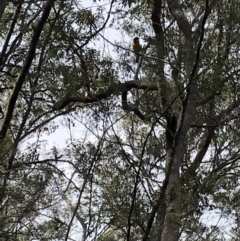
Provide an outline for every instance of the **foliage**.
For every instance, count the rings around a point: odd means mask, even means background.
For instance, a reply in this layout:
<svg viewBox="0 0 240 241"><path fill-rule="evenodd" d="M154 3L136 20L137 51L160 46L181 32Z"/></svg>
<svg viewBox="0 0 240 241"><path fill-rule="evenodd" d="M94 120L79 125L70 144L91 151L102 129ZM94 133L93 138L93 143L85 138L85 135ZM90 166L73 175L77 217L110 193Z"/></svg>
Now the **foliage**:
<svg viewBox="0 0 240 241"><path fill-rule="evenodd" d="M0 65L0 116L1 120L0 141L0 235L3 240L97 240L101 241L116 240L172 240L239 240L239 149L240 143L239 132L239 62L239 1L175 1L171 0L135 1L69 1L57 0L35 1L19 0L0 2L0 39L1 44ZM140 36L142 47L139 64L134 63L135 58L130 46L131 38ZM45 140L55 135L57 144ZM69 136L64 135L66 128Z"/></svg>

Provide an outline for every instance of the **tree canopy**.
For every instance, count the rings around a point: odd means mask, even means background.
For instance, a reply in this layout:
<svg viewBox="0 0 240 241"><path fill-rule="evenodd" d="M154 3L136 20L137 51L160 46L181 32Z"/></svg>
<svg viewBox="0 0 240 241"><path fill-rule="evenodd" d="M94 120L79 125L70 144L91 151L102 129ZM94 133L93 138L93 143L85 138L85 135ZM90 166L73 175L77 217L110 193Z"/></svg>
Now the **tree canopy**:
<svg viewBox="0 0 240 241"><path fill-rule="evenodd" d="M211 0L198 1L194 0L119 0L91 1L69 0L1 0L0 5L0 119L0 236L4 241L57 240L83 240L108 241L121 240L166 241L189 240L194 241L225 240L232 241L239 240L240 187L239 178L240 136L238 123L240 116L240 83L239 1ZM135 63L135 55L131 43L134 37L139 37L141 46L139 63ZM45 141L44 137L54 135L65 145L61 146ZM67 130L68 138L63 134Z"/></svg>

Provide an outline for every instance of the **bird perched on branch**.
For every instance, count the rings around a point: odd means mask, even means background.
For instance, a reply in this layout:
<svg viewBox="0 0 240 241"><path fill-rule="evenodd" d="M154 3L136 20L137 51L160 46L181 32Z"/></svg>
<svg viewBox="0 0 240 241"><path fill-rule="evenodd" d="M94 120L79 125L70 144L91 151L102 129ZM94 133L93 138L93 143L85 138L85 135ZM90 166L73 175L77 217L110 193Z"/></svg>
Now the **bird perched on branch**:
<svg viewBox="0 0 240 241"><path fill-rule="evenodd" d="M141 49L141 46L139 42L139 37L135 37L133 40L132 47L134 52L136 56L136 63L138 63L140 55L139 53Z"/></svg>

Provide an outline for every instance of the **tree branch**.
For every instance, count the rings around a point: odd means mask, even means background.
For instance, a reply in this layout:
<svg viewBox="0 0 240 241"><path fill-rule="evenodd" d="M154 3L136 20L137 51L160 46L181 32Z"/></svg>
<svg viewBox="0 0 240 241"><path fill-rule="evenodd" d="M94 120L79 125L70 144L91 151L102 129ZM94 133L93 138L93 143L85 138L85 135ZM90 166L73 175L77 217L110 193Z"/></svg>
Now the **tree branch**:
<svg viewBox="0 0 240 241"><path fill-rule="evenodd" d="M145 121L145 120L149 120L149 118L148 118L140 112L141 111L137 108L137 104L135 105L129 105L127 102L127 91L124 91L122 94L122 104L123 110L132 111L142 120Z"/></svg>
<svg viewBox="0 0 240 241"><path fill-rule="evenodd" d="M195 41L196 42L197 42L199 38L201 33L201 29L204 21L204 18L208 17L210 14L217 1L215 0L214 1L213 0L207 9L205 9L205 13L203 17L199 20L197 29L194 31L193 38Z"/></svg>
<svg viewBox="0 0 240 241"><path fill-rule="evenodd" d="M180 30L183 32L184 36L188 43L190 43L192 38L192 33L191 26L181 8L181 5L179 0L167 0L168 5L170 12L174 18L176 20Z"/></svg>
<svg viewBox="0 0 240 241"><path fill-rule="evenodd" d="M97 31L90 36L88 38L81 46L79 46L81 49L89 43L90 41L91 40L101 32L105 27L110 18L113 5L114 1L115 0L112 0L110 6L107 16L107 17L101 28L95 30Z"/></svg>
<svg viewBox="0 0 240 241"><path fill-rule="evenodd" d="M123 93L124 91L128 91L134 88L149 91L157 91L159 87L155 84L151 84L146 82L132 81L128 81L130 82L114 84L116 83L114 83L111 85L105 90L98 93L94 95L85 97L86 96L70 96L68 92L61 100L60 100L53 106L53 110L58 110L62 109L71 103L75 103L77 102L86 104L90 103L94 103L99 101L105 99L109 98L112 95L119 95Z"/></svg>
<svg viewBox="0 0 240 241"><path fill-rule="evenodd" d="M162 0L154 0L154 1L151 18L152 22L152 26L154 30L156 38L156 42L155 44L158 60L157 65L158 63L158 69L157 74L159 78L157 81L159 85L160 86L159 91L161 102L161 106L164 111L167 106L169 106L169 96L172 91L170 89L165 79L164 70L164 65L165 61L163 61L163 60L165 56L165 48L164 44L165 44L164 38L164 34L162 25L161 20L162 8L163 10L162 4Z"/></svg>
<svg viewBox="0 0 240 241"><path fill-rule="evenodd" d="M54 0L48 0L43 11L42 16L39 21L34 31L32 39L30 43L30 45L28 53L26 57L26 59L16 83L12 94L10 98L8 106L6 115L0 133L0 139L3 139L5 136L10 123L12 118L13 113L18 96L26 77L31 66L32 62L34 58L36 49L40 35L47 20L51 9L53 6Z"/></svg>
<svg viewBox="0 0 240 241"><path fill-rule="evenodd" d="M0 66L2 65L5 60L5 55L7 48L9 44L10 39L12 36L19 13L20 13L23 2L23 0L18 4L18 5L15 12L13 20L10 27L9 31L7 35L6 40L3 46L2 51L0 55ZM1 19L1 15L0 17Z"/></svg>
<svg viewBox="0 0 240 241"><path fill-rule="evenodd" d="M205 12L203 18L204 19L200 22L202 23L200 31L200 37L197 48L196 58L193 66L192 71L190 75L190 78L189 83L191 83L191 82L195 76L196 73L198 68L200 58L200 54L204 37L204 30L205 24L209 15L209 2L210 1L206 0L205 8Z"/></svg>

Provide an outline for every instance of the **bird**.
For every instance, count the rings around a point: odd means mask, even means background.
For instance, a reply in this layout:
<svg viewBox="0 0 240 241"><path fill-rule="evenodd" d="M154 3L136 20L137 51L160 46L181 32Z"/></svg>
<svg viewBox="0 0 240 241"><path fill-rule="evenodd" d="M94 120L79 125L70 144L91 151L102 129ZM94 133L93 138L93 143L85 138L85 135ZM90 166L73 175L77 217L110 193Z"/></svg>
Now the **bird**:
<svg viewBox="0 0 240 241"><path fill-rule="evenodd" d="M136 63L138 63L140 55L139 53L141 49L141 46L139 42L139 37L135 37L133 40L132 45L133 50L136 56Z"/></svg>

